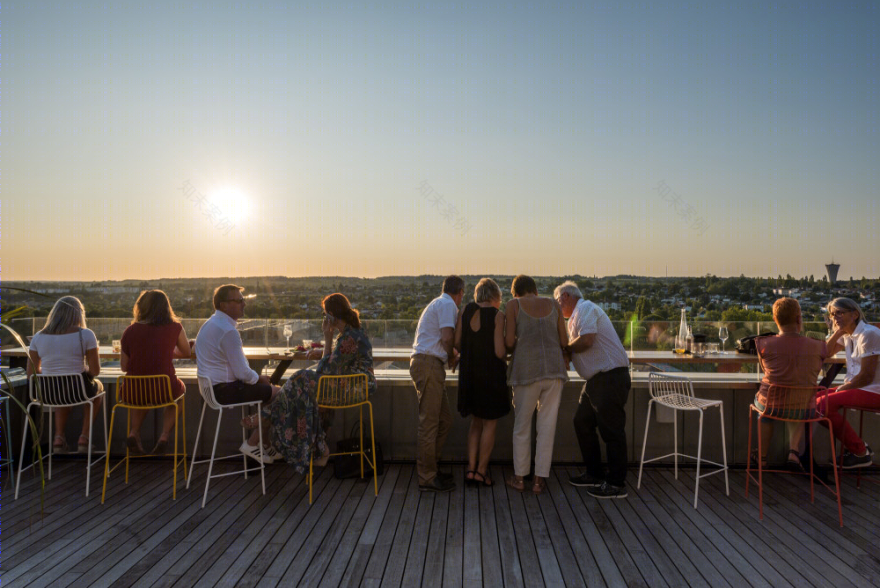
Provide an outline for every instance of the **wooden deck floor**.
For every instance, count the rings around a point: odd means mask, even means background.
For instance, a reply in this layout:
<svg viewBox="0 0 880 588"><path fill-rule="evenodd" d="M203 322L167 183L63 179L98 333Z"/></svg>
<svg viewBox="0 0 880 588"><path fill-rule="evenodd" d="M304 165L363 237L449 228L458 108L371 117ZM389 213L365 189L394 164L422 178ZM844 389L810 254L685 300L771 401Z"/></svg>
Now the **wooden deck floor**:
<svg viewBox="0 0 880 588"><path fill-rule="evenodd" d="M42 522L36 483L28 474L17 502L9 485L3 487L0 580L5 587L130 586L545 586L877 586L880 578L880 486L866 482L859 491L851 478L845 481L844 529L837 527L835 501L824 491L817 492L816 505L809 505L806 480L789 476L773 477L767 487L764 522L759 521L756 499L743 497L744 471L731 471L731 495L724 496L723 477L704 478L698 511L692 508L693 475L686 470L678 481L668 469L651 470L639 491L632 476L628 499L598 501L566 482L570 469L555 468L545 495L519 494L498 483L494 488L462 488L458 466L458 489L446 495L419 493L413 465L389 465L375 498L372 483L335 480L327 469L316 479L316 504L309 506L306 480L282 465L267 468L267 494L262 497L258 478L227 477L213 482L206 509L199 509L206 468L198 468L190 490L179 487L177 501L171 501L170 462L143 462L134 467L130 486L118 475L110 479L106 505L100 503L100 474L94 473L92 496L84 498L84 464L80 461L61 462L46 489ZM491 472L497 482L510 471L496 466Z"/></svg>

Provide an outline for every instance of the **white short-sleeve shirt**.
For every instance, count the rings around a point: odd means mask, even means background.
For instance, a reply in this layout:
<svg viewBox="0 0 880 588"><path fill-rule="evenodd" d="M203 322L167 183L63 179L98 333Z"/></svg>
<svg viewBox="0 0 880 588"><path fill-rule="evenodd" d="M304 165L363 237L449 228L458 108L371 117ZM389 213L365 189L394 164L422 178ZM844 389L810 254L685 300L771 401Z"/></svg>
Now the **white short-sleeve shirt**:
<svg viewBox="0 0 880 588"><path fill-rule="evenodd" d="M217 310L200 329L197 335L195 347L198 374L210 378L213 385L233 382L237 380L247 384L255 384L259 378L259 374L250 367L243 351L241 337L237 329L237 322L221 311Z"/></svg>
<svg viewBox="0 0 880 588"><path fill-rule="evenodd" d="M598 373L629 365L629 360L625 350L610 320L605 312L595 304L580 298L568 321L569 339L572 341L582 335L597 334L593 343L586 351L572 354L572 362L577 372L584 380L588 380Z"/></svg>
<svg viewBox="0 0 880 588"><path fill-rule="evenodd" d="M40 358L41 372L47 375L78 374L88 369L85 358L85 352L98 347L98 343L95 333L89 329L82 329L81 331L67 334L45 334L41 331L34 335L30 344L29 349L36 352Z"/></svg>
<svg viewBox="0 0 880 588"><path fill-rule="evenodd" d="M849 382L860 373L862 358L874 355L880 355L880 329L861 320L851 335L844 335L843 340L846 356L847 373L844 382ZM876 369L873 382L860 388L864 390L880 394L880 369Z"/></svg>
<svg viewBox="0 0 880 588"><path fill-rule="evenodd" d="M424 310L418 323L413 349L411 356L422 354L430 355L439 358L444 362L448 361L447 354L441 343L441 328L455 328L458 314L458 306L449 294L444 293L439 297L434 299Z"/></svg>

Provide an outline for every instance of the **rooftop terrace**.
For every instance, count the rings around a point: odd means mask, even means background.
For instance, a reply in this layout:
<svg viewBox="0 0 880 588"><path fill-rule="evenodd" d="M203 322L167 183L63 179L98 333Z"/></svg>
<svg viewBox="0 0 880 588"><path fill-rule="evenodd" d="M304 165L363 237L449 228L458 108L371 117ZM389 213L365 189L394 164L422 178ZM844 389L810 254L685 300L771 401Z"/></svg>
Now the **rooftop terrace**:
<svg viewBox="0 0 880 588"><path fill-rule="evenodd" d="M70 459L60 462L48 487L41 521L37 483L27 475L19 501L4 501L0 581L10 588L98 586L529 586L875 586L880 569L880 485L864 481L860 491L851 478L844 478L844 528L837 527L836 504L827 492L817 491L815 505L810 504L806 479L771 475L765 489L765 520L759 521L755 496L743 497L744 471L731 471L731 496L724 496L723 480L716 475L703 480L698 511L692 508L693 471L683 470L678 481L668 469L649 469L639 491L632 475L627 500L599 501L566 483L569 468L554 468L545 495L520 494L499 483L493 488L462 488L460 466L453 468L460 484L446 496L419 492L412 464L391 464L380 479L379 497L374 497L371 484L333 478L328 467L317 476L315 504L309 506L306 478L281 465L267 468L267 494L262 497L258 479L232 476L213 482L206 509L200 509L205 467L197 469L190 490L179 488L176 502L171 500L170 461L141 462L133 467L131 485L114 475L108 484L106 504L101 505L99 492L83 498L83 462ZM497 482L511 471L497 465L490 472Z"/></svg>

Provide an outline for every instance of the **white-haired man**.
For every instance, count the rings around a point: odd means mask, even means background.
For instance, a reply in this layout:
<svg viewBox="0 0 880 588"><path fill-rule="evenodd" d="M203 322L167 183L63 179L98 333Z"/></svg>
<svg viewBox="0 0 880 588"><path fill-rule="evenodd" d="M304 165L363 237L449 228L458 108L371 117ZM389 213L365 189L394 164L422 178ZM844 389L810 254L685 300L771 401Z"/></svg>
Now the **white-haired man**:
<svg viewBox="0 0 880 588"><path fill-rule="evenodd" d="M554 297L560 305L568 324L570 342L565 351L571 355L573 365L585 382L574 419L574 426L586 468L585 473L569 478L572 485L585 487L590 495L599 498L623 498L627 496L625 481L627 470L627 445L625 429L626 417L625 408L631 386L628 356L610 320L604 311L592 302L584 299L578 286L573 281L566 281L555 289ZM608 463L607 474L602 463L597 430L605 443Z"/></svg>

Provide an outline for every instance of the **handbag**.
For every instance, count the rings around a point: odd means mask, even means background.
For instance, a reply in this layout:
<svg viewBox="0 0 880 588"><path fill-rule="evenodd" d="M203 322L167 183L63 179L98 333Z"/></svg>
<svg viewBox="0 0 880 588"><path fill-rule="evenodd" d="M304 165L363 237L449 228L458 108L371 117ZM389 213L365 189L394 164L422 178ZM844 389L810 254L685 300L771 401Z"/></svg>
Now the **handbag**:
<svg viewBox="0 0 880 588"><path fill-rule="evenodd" d="M334 476L339 479L360 477L361 469L361 457L358 453L353 455L336 455L334 461ZM338 441L336 447L336 453L355 452L360 451L360 423L356 422L352 428L349 437ZM384 471L384 462L382 449L378 440L375 444L376 454L375 462L378 475L382 475ZM366 457L373 460L371 438L365 435L364 440ZM364 458L364 477L372 476L372 468L368 460Z"/></svg>
<svg viewBox="0 0 880 588"><path fill-rule="evenodd" d="M775 335L777 333L768 332L741 338L736 341L735 348L738 353L757 355L757 350L755 340L760 337L771 336Z"/></svg>

